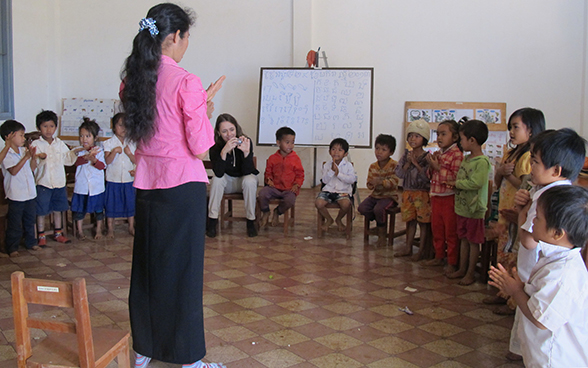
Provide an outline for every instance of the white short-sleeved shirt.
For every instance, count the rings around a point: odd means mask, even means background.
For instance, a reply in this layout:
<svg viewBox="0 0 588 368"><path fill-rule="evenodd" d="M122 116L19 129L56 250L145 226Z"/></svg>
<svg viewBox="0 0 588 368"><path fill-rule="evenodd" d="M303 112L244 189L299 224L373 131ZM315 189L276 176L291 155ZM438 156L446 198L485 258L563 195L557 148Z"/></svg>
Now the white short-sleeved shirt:
<svg viewBox="0 0 588 368"><path fill-rule="evenodd" d="M323 191L335 193L346 193L351 195L353 190L353 185L357 180L354 168L352 164L348 162L344 157L338 166L339 173L335 177L335 173L332 169L332 165L333 161L331 160L325 163L322 170L322 181L325 185L322 190Z"/></svg>
<svg viewBox="0 0 588 368"><path fill-rule="evenodd" d="M529 279L530 272L537 262L539 256L540 244L538 244L536 248L530 250L521 245L517 257L517 269L519 276L524 283ZM533 187L530 191L530 194L532 202L527 213L527 221L520 227L532 234L533 222L536 216L537 201L543 192L552 187L562 185L572 185L571 181L567 180L561 180L541 187L537 186Z"/></svg>
<svg viewBox="0 0 588 368"><path fill-rule="evenodd" d="M85 164L77 166L76 170L74 192L77 194L94 196L104 192L105 191L104 170L100 170L96 168L89 162ZM103 163L105 162L104 157L104 152L101 148L96 156L97 160ZM81 156L86 155L89 151L83 150L76 155Z"/></svg>
<svg viewBox="0 0 588 368"><path fill-rule="evenodd" d="M588 273L581 256L579 248L570 249L542 242L539 260L531 273L529 280L525 285L524 289L530 298L527 304L535 319L548 329L540 330L526 316L521 316L519 327L519 333L525 366L530 368L537 367L588 367L588 350L586 346L588 339Z"/></svg>
<svg viewBox="0 0 588 368"><path fill-rule="evenodd" d="M117 153L113 161L107 165L106 172L106 180L110 182L121 183L134 182L134 177L130 175L129 171L134 170L135 166L130 159L124 152L125 147L129 147L130 151L134 154L136 149L136 144L126 139L123 144L118 137L115 136L104 142L104 151L109 152L117 147L121 147L123 153Z"/></svg>
<svg viewBox="0 0 588 368"><path fill-rule="evenodd" d="M43 153L47 154L46 159L41 159L37 158L37 168L35 171L36 184L52 189L65 187L66 183L66 176L64 166L70 166L75 163L77 156L75 152L71 151L63 141L58 138L54 138L52 142L48 143L42 136L40 138L32 142L31 146L36 147L36 154Z"/></svg>
<svg viewBox="0 0 588 368"><path fill-rule="evenodd" d="M11 148L9 149L5 158L2 164L2 170L4 177L4 187L7 198L14 201L27 201L36 198L36 188L33 173L30 164L30 159L26 161L23 166L15 176L11 175L8 169L17 165L26 153L26 149L23 147L19 147L19 151L18 153Z"/></svg>

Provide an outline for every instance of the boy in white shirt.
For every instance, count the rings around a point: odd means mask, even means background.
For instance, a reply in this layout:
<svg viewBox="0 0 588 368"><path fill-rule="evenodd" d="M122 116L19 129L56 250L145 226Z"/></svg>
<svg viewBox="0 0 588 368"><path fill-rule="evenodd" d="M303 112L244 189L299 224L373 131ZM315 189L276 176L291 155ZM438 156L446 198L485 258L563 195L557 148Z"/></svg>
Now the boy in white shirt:
<svg viewBox="0 0 588 368"><path fill-rule="evenodd" d="M562 185L549 188L538 198L532 234L533 240L540 244L539 257L526 283L520 280L515 268L512 278L500 263L497 268L491 267L489 283L515 299L519 311L523 314L518 325L518 335L521 341L521 349L525 367L588 367L588 351L585 347L588 337L588 273L580 252L588 240L588 190L579 186Z"/></svg>
<svg viewBox="0 0 588 368"><path fill-rule="evenodd" d="M63 235L62 228L63 224L61 213L69 209L66 188L66 176L64 166L70 166L74 164L77 158L76 151L70 150L64 142L54 136L57 126L58 116L52 111L43 110L36 117L36 125L41 134L40 138L32 142L31 146L36 148L37 168L35 175L37 190L36 208L37 216L38 246L46 247L45 224L45 217L53 211L54 227L53 239L60 243L72 243Z"/></svg>
<svg viewBox="0 0 588 368"><path fill-rule="evenodd" d="M347 212L351 204L350 198L353 191L353 185L357 180L353 165L345 159L348 154L349 146L348 142L342 138L336 138L330 144L329 153L332 158L332 160L324 164L322 171L322 181L324 185L315 202L315 206L320 213L326 220L325 224L320 224L325 232L335 221L339 231L346 231L346 226L341 221ZM339 213L334 221L330 214L325 206L329 203L336 203L340 208Z"/></svg>
<svg viewBox="0 0 588 368"><path fill-rule="evenodd" d="M26 141L25 134L25 127L20 123L14 120L7 120L0 127L0 135L10 147L1 165L4 178L4 188L9 202L8 207L6 237L6 252L12 257L19 256L18 247L23 234L25 235L25 245L27 249L37 250L41 248L36 243L34 226L36 213L35 208L36 188L33 173L36 167L36 161L31 159L35 154L35 148L25 149L24 145ZM16 132L12 139L7 139L11 132Z"/></svg>

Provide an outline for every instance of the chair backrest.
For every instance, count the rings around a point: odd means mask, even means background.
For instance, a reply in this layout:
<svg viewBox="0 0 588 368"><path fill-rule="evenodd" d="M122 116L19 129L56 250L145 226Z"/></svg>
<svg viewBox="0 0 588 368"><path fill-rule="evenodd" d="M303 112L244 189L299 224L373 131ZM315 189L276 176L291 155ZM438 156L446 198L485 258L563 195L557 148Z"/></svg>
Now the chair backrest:
<svg viewBox="0 0 588 368"><path fill-rule="evenodd" d="M26 368L26 360L32 355L30 333L30 328L34 328L65 333L73 333L77 334L80 367L95 367L94 348L85 279L79 278L70 282L25 278L23 272L18 271L11 274L11 278L14 320L17 349L17 359L19 368ZM69 322L60 322L47 319L32 318L28 314L28 303L74 309L75 323Z"/></svg>

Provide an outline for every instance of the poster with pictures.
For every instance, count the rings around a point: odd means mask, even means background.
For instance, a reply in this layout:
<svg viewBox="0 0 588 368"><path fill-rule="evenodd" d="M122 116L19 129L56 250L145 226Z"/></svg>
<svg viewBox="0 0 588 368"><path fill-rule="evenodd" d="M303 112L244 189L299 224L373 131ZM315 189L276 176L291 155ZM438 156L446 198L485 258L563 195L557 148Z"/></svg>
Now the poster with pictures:
<svg viewBox="0 0 588 368"><path fill-rule="evenodd" d="M428 109L409 109L407 113L407 121L410 122L422 119L428 122L432 122L431 115L432 117L432 110Z"/></svg>
<svg viewBox="0 0 588 368"><path fill-rule="evenodd" d="M458 121L464 117L466 117L469 119L473 119L474 115L474 111L471 109L434 109L433 112L433 122L441 122L445 120L453 120Z"/></svg>
<svg viewBox="0 0 588 368"><path fill-rule="evenodd" d="M476 109L476 114L475 118L478 120L485 122L487 124L500 124L501 122L501 111L497 109Z"/></svg>
<svg viewBox="0 0 588 368"><path fill-rule="evenodd" d="M110 120L115 113L120 110L120 101L113 99L97 99L75 98L63 99L63 109L61 117L61 123L60 134L63 136L77 136L79 127L85 116L95 121L100 127L99 137L112 137L113 133L111 127Z"/></svg>

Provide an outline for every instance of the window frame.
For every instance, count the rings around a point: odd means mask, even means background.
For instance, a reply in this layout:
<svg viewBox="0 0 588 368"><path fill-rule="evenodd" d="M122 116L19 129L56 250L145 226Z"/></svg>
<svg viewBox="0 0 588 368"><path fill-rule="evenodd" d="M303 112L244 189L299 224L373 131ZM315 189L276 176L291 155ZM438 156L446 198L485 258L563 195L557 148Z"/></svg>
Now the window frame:
<svg viewBox="0 0 588 368"><path fill-rule="evenodd" d="M14 93L13 70L12 26L12 7L11 0L0 0L0 120L14 119Z"/></svg>

